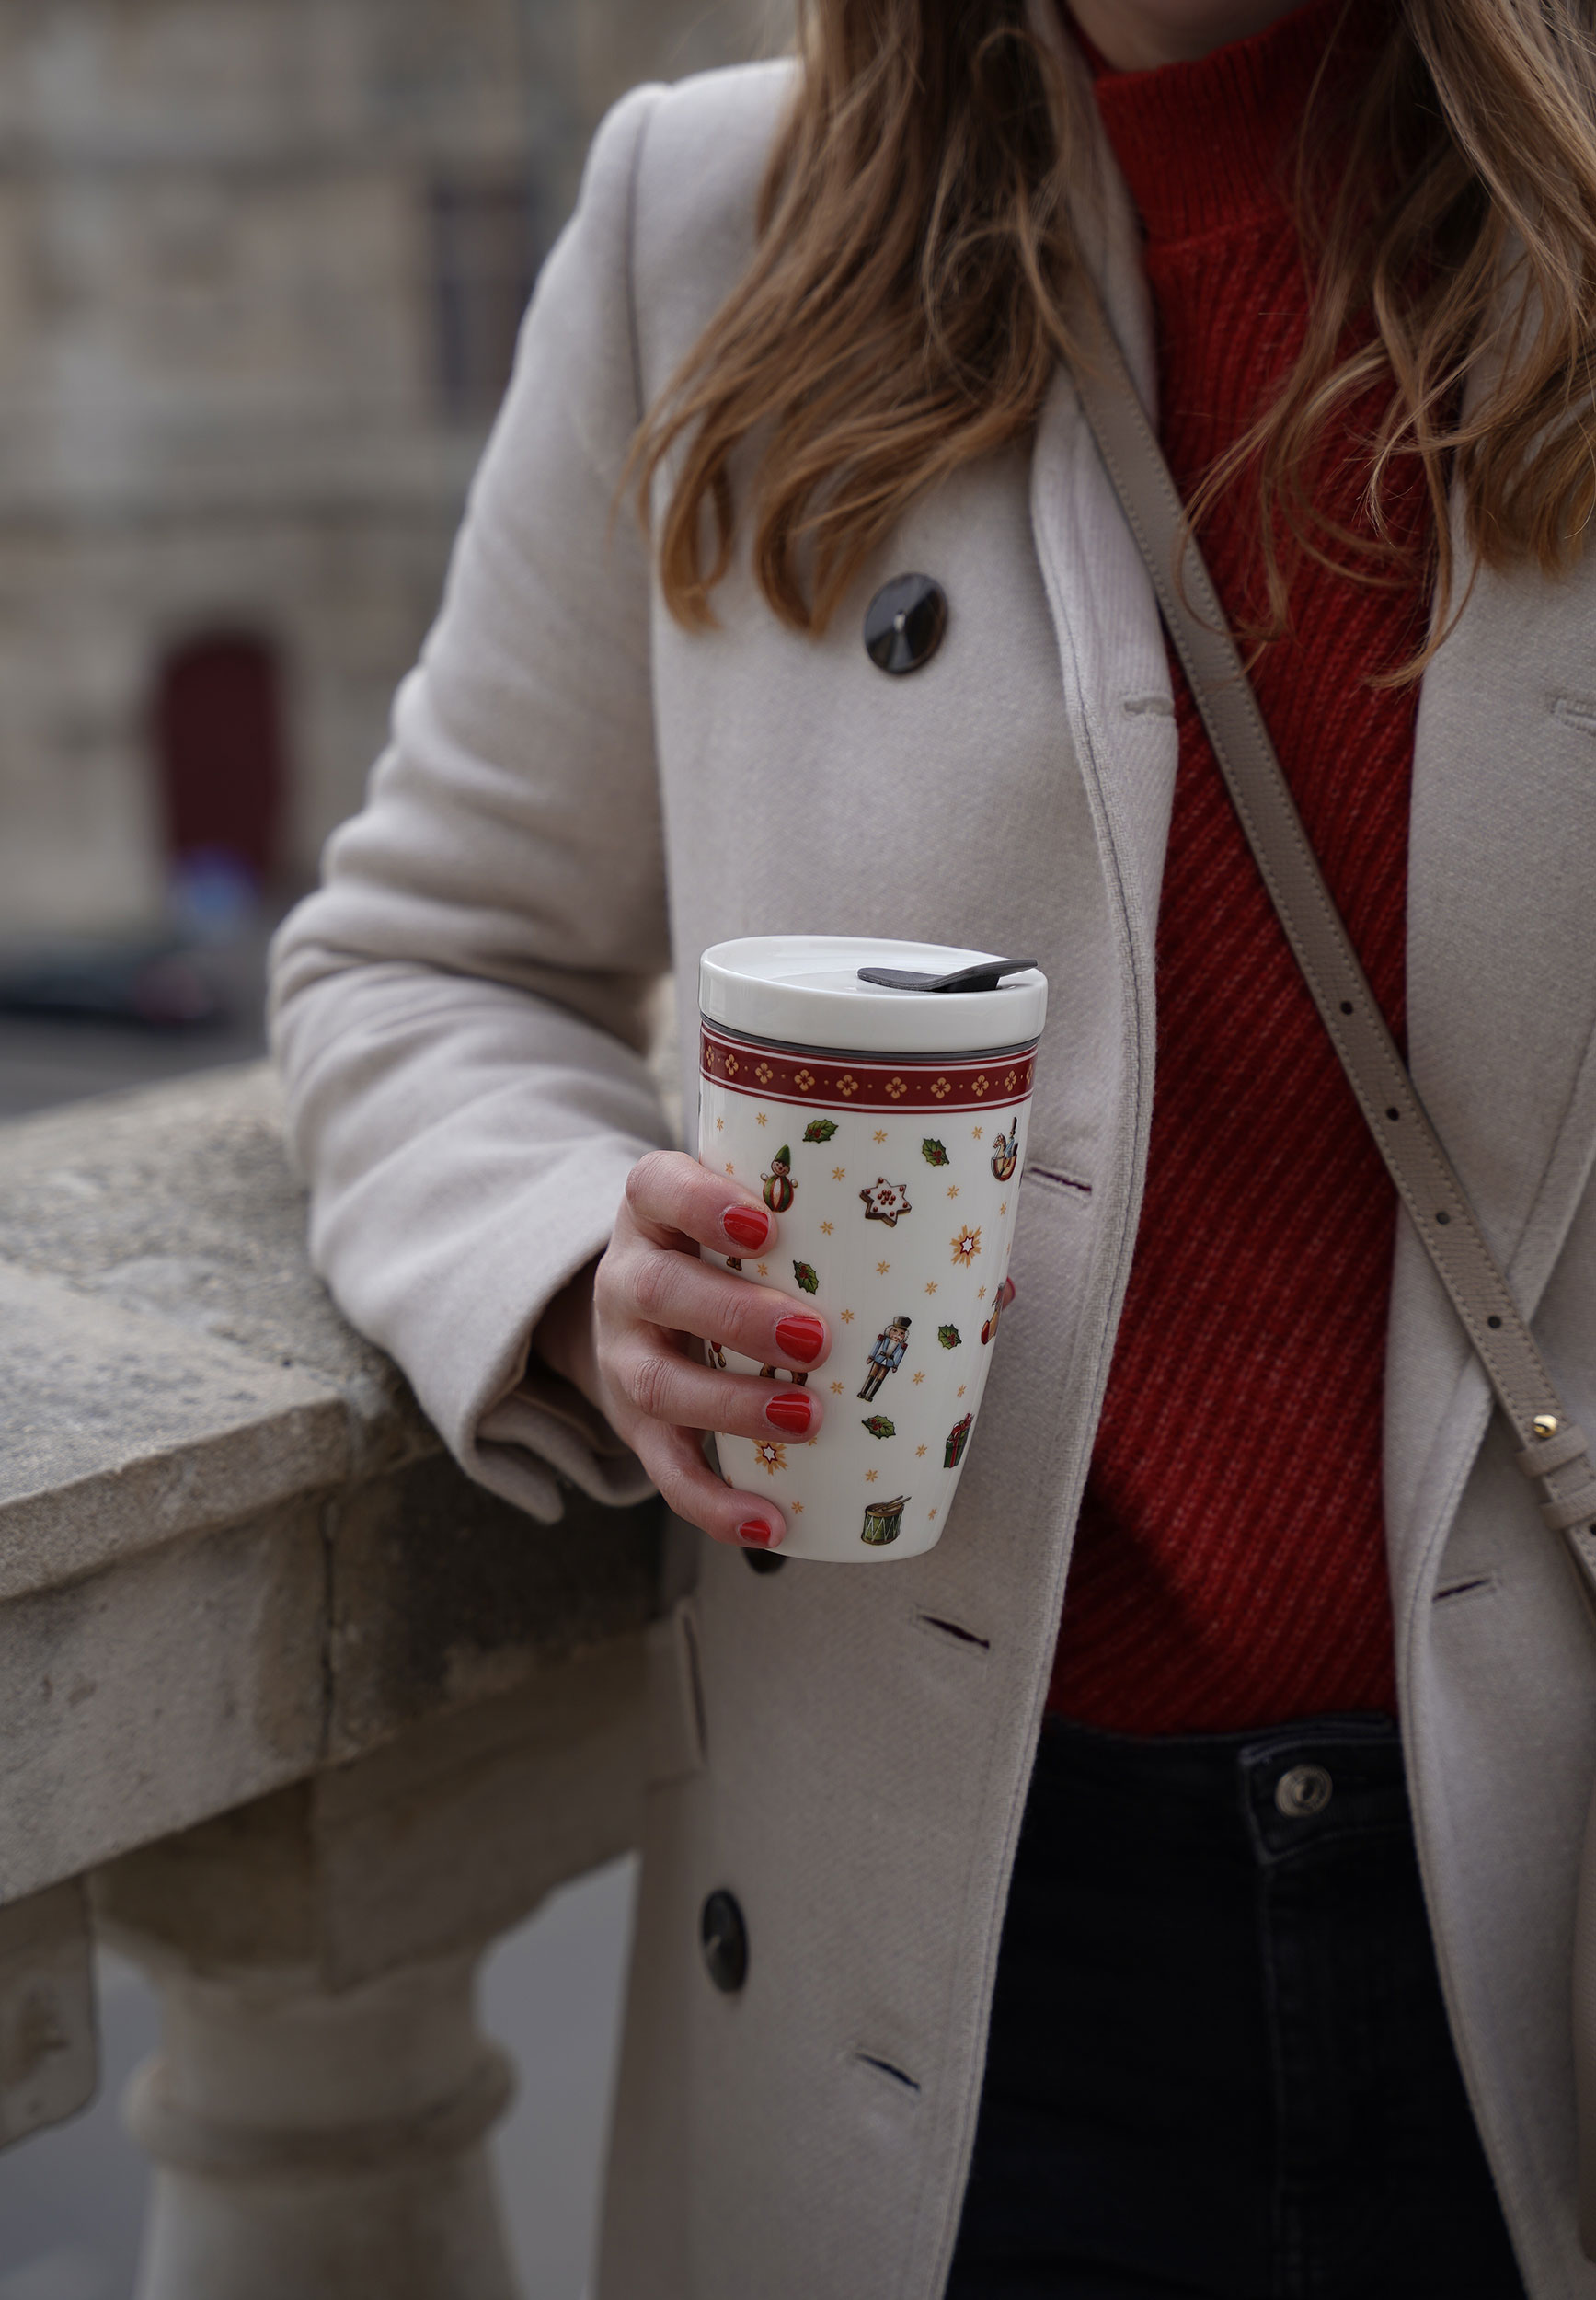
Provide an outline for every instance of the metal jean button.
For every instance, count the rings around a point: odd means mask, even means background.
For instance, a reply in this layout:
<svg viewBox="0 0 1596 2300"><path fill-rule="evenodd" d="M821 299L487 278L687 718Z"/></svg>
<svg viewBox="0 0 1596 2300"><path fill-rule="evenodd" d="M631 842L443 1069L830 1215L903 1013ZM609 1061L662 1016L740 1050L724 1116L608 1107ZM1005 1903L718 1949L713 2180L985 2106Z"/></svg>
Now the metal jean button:
<svg viewBox="0 0 1596 2300"><path fill-rule="evenodd" d="M1333 1782L1329 1772L1320 1765L1305 1763L1292 1766L1281 1775L1275 1788L1275 1804L1280 1814L1290 1819L1308 1818L1322 1812L1329 1803L1333 1793Z"/></svg>

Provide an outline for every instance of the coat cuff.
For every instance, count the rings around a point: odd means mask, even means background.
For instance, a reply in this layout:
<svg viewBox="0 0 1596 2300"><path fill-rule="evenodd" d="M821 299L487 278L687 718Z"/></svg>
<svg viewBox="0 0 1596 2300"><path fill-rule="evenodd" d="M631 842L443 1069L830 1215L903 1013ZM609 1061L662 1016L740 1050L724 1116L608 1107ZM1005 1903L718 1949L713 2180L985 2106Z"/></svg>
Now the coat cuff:
<svg viewBox="0 0 1596 2300"><path fill-rule="evenodd" d="M644 1501L654 1489L641 1463L579 1390L551 1372L532 1367L510 1394L482 1416L464 1465L475 1478L534 1516L550 1522L564 1514L557 1478L563 1478L600 1503L622 1508Z"/></svg>

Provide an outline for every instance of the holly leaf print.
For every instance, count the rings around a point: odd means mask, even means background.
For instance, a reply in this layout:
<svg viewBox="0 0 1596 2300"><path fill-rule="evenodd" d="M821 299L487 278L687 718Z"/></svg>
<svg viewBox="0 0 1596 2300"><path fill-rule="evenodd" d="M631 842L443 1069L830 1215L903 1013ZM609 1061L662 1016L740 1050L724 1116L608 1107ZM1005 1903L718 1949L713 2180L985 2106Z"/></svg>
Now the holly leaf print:
<svg viewBox="0 0 1596 2300"><path fill-rule="evenodd" d="M885 1416L876 1414L863 1420L862 1426L874 1437L879 1440L896 1436L895 1423Z"/></svg>
<svg viewBox="0 0 1596 2300"><path fill-rule="evenodd" d="M810 1295L817 1294L819 1283L818 1275L813 1266L806 1261L795 1260L793 1264L794 1277L800 1289Z"/></svg>
<svg viewBox="0 0 1596 2300"><path fill-rule="evenodd" d="M809 1121L801 1139L807 1143L823 1144L831 1141L838 1132L837 1122L825 1119Z"/></svg>
<svg viewBox="0 0 1596 2300"><path fill-rule="evenodd" d="M961 1337L956 1326L951 1324L940 1325L937 1330L939 1342L944 1349L950 1350L960 1346Z"/></svg>
<svg viewBox="0 0 1596 2300"><path fill-rule="evenodd" d="M945 1167L950 1163L948 1155L943 1143L934 1138L924 1138L922 1144L922 1155L927 1164L933 1167Z"/></svg>

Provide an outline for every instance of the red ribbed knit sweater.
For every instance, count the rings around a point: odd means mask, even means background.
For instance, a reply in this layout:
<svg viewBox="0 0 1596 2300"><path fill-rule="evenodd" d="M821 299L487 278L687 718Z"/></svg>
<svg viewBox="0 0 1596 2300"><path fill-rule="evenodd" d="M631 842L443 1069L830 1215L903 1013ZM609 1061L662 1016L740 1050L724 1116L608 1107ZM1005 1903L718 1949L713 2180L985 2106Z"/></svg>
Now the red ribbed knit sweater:
<svg viewBox="0 0 1596 2300"><path fill-rule="evenodd" d="M1392 1708L1395 1696L1381 1493L1382 1394L1395 1199L1269 906L1184 681L1176 672L1178 766L1158 937L1157 1063L1147 1195L1072 1570L1049 1705L1080 1720L1142 1734L1239 1729L1326 1710ZM1161 438L1185 494L1265 406L1303 340L1310 293L1289 201L1295 146L1313 77L1344 0L1315 0L1265 33L1188 65L1097 78L1100 113L1141 216L1156 318ZM1403 1027L1407 845L1415 690L1376 691L1369 678L1408 659L1422 637L1421 584L1394 595L1307 563L1292 581L1292 635L1269 647L1254 675L1263 711L1335 896L1388 1018ZM1202 543L1232 621L1257 611L1260 563L1255 500L1239 488L1219 507ZM1386 397L1378 390L1338 419L1315 500L1360 528L1366 440ZM1381 0L1360 0L1349 38L1365 54L1384 13ZM1410 488L1393 523L1418 543L1426 513ZM1356 52L1331 68L1344 89L1359 68Z"/></svg>

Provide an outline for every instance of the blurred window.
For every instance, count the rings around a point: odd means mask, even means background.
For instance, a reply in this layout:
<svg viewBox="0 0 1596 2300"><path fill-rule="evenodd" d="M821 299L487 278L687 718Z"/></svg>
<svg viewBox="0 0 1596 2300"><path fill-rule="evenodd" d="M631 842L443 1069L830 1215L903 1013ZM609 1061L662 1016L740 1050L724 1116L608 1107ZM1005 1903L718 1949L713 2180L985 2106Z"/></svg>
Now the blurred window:
<svg viewBox="0 0 1596 2300"><path fill-rule="evenodd" d="M194 638L167 657L159 674L155 730L169 857L178 868L212 860L247 874L258 890L268 881L277 862L284 794L281 664L275 647L257 636L220 630Z"/></svg>
<svg viewBox="0 0 1596 2300"><path fill-rule="evenodd" d="M431 194L436 284L440 387L445 414L455 421L478 422L491 419L509 380L519 325L531 293L542 251L535 198L525 180L437 180Z"/></svg>

